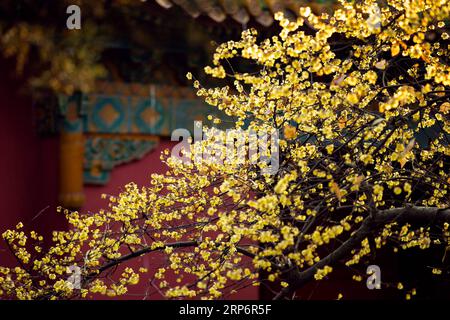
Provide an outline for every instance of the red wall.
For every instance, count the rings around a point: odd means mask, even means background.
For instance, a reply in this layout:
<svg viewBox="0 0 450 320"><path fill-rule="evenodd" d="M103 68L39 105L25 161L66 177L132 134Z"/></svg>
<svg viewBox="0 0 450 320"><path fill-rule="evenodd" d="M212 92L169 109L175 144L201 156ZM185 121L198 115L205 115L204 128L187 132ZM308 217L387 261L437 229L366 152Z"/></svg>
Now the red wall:
<svg viewBox="0 0 450 320"><path fill-rule="evenodd" d="M86 204L81 210L82 212L93 211L97 211L102 208L107 208L108 200L101 200L101 194L118 195L125 185L130 182L135 182L140 186L149 185L151 173L164 173L167 168L160 160L160 156L162 151L175 145L176 143L164 138L159 144L158 148L144 156L141 160L132 162L118 167L113 170L109 183L104 186L85 186ZM146 267L150 270L158 268L162 262L161 256L151 255L140 257L134 264L139 264ZM258 287L248 287L241 291L232 298L237 299L258 299ZM146 280L143 279L142 283L129 289L131 294L139 294L145 291L144 287ZM142 299L142 297L132 295L124 297L128 299ZM154 294L148 298L156 299L161 296Z"/></svg>
<svg viewBox="0 0 450 320"><path fill-rule="evenodd" d="M82 211L97 211L100 209L107 207L108 201L100 199L102 194L118 195L127 183L134 182L140 186L149 185L151 173L163 173L167 170L160 159L160 155L163 150L167 148L171 148L174 144L172 141L163 139L160 142L158 147L144 156L143 158L138 161L134 161L114 168L111 174L110 181L104 186L88 185L84 188L86 199L85 204L81 210Z"/></svg>
<svg viewBox="0 0 450 320"><path fill-rule="evenodd" d="M4 61L0 61L0 117L0 233L22 221L28 226L40 230L51 221L58 226L62 220L54 219L57 199L58 170L58 141L57 137L42 138L37 134L33 117L33 107L31 99L24 94L20 94L19 89L23 82L11 76L12 66ZM0 262L4 262L7 256L0 251ZM0 249L4 249L2 242Z"/></svg>

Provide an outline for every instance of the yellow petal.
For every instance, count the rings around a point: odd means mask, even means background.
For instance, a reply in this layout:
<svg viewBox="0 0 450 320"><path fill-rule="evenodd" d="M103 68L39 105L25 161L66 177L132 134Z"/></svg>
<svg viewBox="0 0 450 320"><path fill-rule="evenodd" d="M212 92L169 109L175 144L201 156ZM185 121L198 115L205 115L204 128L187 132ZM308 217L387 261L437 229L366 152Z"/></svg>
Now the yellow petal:
<svg viewBox="0 0 450 320"><path fill-rule="evenodd" d="M399 46L398 42L396 42L392 44L391 49L391 54L393 57L399 54L400 50L400 44Z"/></svg>

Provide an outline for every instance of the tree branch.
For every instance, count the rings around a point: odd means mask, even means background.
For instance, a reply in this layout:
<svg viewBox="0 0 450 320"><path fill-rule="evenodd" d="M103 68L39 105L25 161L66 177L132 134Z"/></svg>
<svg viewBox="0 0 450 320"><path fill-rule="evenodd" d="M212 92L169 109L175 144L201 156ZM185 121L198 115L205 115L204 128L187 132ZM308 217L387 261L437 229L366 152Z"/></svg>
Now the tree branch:
<svg viewBox="0 0 450 320"><path fill-rule="evenodd" d="M340 260L346 256L369 235L377 231L383 226L390 222L406 223L407 222L439 225L445 222L450 222L450 208L443 209L426 207L419 207L411 206L409 207L389 209L376 212L374 216L367 217L362 224L359 229L354 232L352 236L339 247L314 265L303 271L296 273L294 281L287 287L281 290L274 298L274 300L279 300L301 288L307 283L312 280L316 272L327 265L331 266L336 264Z"/></svg>
<svg viewBox="0 0 450 320"><path fill-rule="evenodd" d="M150 247L146 247L144 248L114 260L104 265L98 269L98 273L93 273L90 275L88 277L97 275L106 270L125 261L129 260L133 258L138 257L147 253L158 251L162 250L167 247L178 248L182 248L189 247L197 245L197 241L183 241L185 242L180 242L168 243L161 247L152 248Z"/></svg>

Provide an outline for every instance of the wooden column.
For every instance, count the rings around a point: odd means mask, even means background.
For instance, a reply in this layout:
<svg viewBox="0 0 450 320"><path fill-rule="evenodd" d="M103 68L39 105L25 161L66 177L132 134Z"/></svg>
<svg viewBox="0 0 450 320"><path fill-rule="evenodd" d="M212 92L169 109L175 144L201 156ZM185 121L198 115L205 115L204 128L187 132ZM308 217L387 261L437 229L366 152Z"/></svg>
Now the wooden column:
<svg viewBox="0 0 450 320"><path fill-rule="evenodd" d="M62 206L66 208L79 208L84 204L83 181L84 145L84 139L83 132L66 132L62 131L60 135L60 162L59 175L60 179L59 192L59 201Z"/></svg>
<svg viewBox="0 0 450 320"><path fill-rule="evenodd" d="M60 97L60 102L61 114L63 118L61 122L60 133L59 190L59 201L61 205L66 208L75 209L82 207L84 203L83 180L84 150L85 139L84 136L82 118L80 112L80 96L73 96L71 97Z"/></svg>

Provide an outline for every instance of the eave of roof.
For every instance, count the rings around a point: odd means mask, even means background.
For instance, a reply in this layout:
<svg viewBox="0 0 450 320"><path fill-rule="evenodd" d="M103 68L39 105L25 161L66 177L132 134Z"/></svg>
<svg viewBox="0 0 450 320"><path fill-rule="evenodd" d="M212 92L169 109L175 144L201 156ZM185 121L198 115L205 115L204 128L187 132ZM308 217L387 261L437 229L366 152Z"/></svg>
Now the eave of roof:
<svg viewBox="0 0 450 320"><path fill-rule="evenodd" d="M321 0L312 2L301 0L154 0L161 6L168 9L175 5L181 7L190 15L195 18L203 14L208 16L215 21L220 23L226 20L227 16L231 17L236 21L242 24L246 24L252 18L262 25L266 27L270 26L274 20L273 16L277 12L284 12L287 17L295 18L301 6L311 6L315 13L321 13L332 7L335 2L334 0Z"/></svg>

